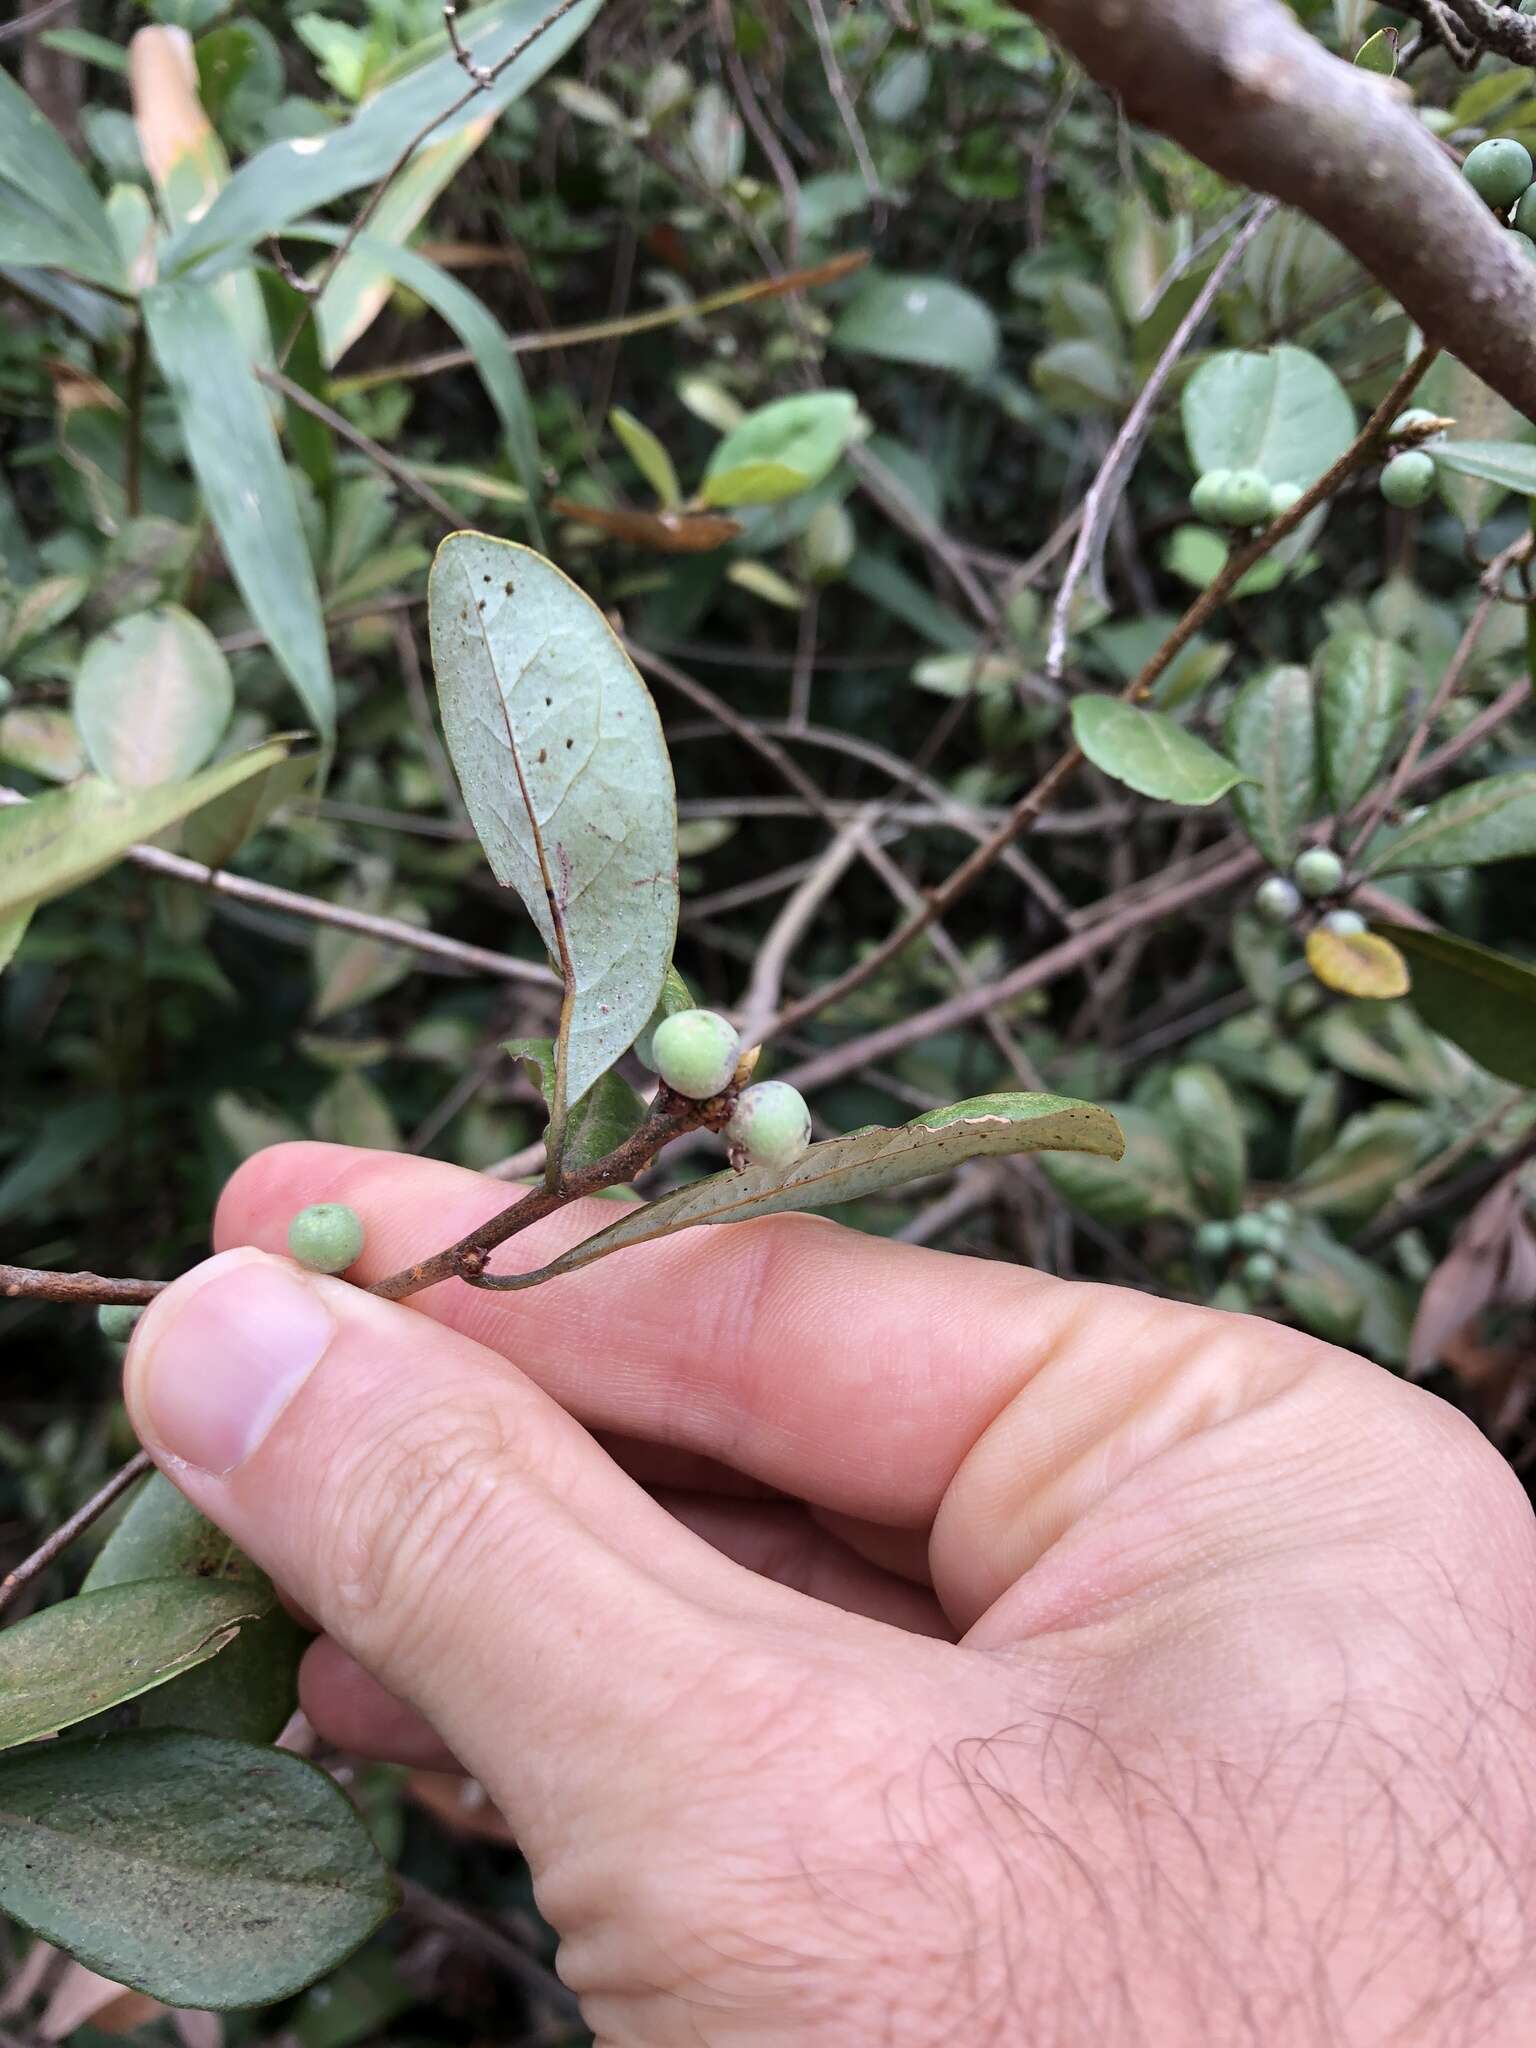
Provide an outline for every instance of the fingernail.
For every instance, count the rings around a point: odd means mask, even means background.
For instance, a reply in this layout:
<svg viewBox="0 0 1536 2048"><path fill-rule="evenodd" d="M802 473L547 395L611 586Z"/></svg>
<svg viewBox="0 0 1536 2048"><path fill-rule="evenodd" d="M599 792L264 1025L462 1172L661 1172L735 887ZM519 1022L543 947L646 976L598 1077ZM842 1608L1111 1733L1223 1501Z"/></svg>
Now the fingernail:
<svg viewBox="0 0 1536 2048"><path fill-rule="evenodd" d="M136 1329L126 1365L130 1406L153 1445L188 1465L214 1475L228 1475L256 1451L322 1357L335 1331L332 1316L315 1288L293 1268L264 1256L239 1251L222 1254L202 1270L192 1287L173 1289L155 1303Z"/></svg>

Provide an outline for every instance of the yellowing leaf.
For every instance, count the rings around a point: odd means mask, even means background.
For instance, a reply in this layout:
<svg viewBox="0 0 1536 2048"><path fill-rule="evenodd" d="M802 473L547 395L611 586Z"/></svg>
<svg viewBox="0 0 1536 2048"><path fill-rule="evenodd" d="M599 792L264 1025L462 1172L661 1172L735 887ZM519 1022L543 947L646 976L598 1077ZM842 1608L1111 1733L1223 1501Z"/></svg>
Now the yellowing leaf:
<svg viewBox="0 0 1536 2048"><path fill-rule="evenodd" d="M1392 942L1372 932L1340 934L1320 926L1306 940L1306 958L1315 978L1327 988L1350 997L1379 1000L1406 996L1410 987L1410 974L1404 957Z"/></svg>

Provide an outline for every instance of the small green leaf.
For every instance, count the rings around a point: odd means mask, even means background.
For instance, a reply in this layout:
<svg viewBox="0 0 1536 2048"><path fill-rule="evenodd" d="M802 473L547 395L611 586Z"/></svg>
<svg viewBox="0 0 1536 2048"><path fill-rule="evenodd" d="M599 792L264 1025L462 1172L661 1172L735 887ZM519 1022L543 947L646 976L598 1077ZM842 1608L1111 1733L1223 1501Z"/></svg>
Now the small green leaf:
<svg viewBox="0 0 1536 2048"><path fill-rule="evenodd" d="M68 619L84 600L91 585L85 575L65 573L45 578L23 591L0 638L0 657L9 659Z"/></svg>
<svg viewBox="0 0 1536 2048"><path fill-rule="evenodd" d="M637 418L622 408L613 407L608 420L640 473L664 508L675 508L683 502L681 488L671 457L657 436Z"/></svg>
<svg viewBox="0 0 1536 2048"><path fill-rule="evenodd" d="M1207 359L1185 385L1182 404L1184 426L1193 468L1198 476L1214 470L1258 469L1270 482L1309 487L1348 449L1356 433L1355 411L1339 379L1316 355L1291 345L1264 350L1223 352Z"/></svg>
<svg viewBox="0 0 1536 2048"><path fill-rule="evenodd" d="M1174 1069L1170 1085L1171 1103L1190 1176L1208 1214L1220 1218L1235 1216L1240 1209L1247 1182L1247 1153L1242 1117L1226 1081L1215 1068L1203 1062L1188 1062Z"/></svg>
<svg viewBox="0 0 1536 2048"><path fill-rule="evenodd" d="M1490 864L1536 854L1536 771L1526 770L1500 774L1467 784L1427 806L1418 817L1375 842L1367 854L1364 869L1367 875Z"/></svg>
<svg viewBox="0 0 1536 2048"><path fill-rule="evenodd" d="M1436 441L1426 449L1439 468L1495 484L1526 496L1536 496L1536 446L1512 441L1448 441Z"/></svg>
<svg viewBox="0 0 1536 2048"><path fill-rule="evenodd" d="M786 1173L767 1168L726 1171L686 1185L673 1194L629 1210L614 1223L521 1281L528 1285L581 1269L610 1254L694 1226L731 1223L788 1211L820 1210L950 1170L971 1157L1063 1150L1119 1158L1124 1143L1120 1128L1110 1111L1082 1101L1048 1095L996 1094L976 1098L926 1114L895 1128L872 1127L816 1144Z"/></svg>
<svg viewBox="0 0 1536 2048"><path fill-rule="evenodd" d="M1412 971L1411 1003L1429 1027L1459 1047L1489 1072L1525 1088L1536 1088L1536 966L1447 933L1383 923L1377 926L1408 958Z"/></svg>
<svg viewBox="0 0 1536 2048"><path fill-rule="evenodd" d="M1399 42L1398 31L1392 28L1381 28L1367 38L1355 56L1354 64L1361 69L1390 78L1396 75L1399 56Z"/></svg>
<svg viewBox="0 0 1536 2048"><path fill-rule="evenodd" d="M1139 793L1170 802L1195 806L1209 805L1246 779L1245 772L1168 716L1103 695L1085 695L1072 700L1072 721L1076 741L1094 765Z"/></svg>
<svg viewBox="0 0 1536 2048"><path fill-rule="evenodd" d="M55 1604L0 1633L0 1749L46 1737L159 1686L223 1650L243 1623L259 1620L274 1603L270 1589L189 1578L162 1578L109 1587Z"/></svg>
<svg viewBox="0 0 1536 2048"><path fill-rule="evenodd" d="M1363 1222L1384 1205L1422 1157L1433 1136L1433 1126L1423 1110L1402 1103L1386 1103L1351 1117L1329 1149L1317 1158L1293 1186L1296 1204L1314 1212L1354 1223Z"/></svg>
<svg viewBox="0 0 1536 2048"><path fill-rule="evenodd" d="M1234 806L1245 831L1275 868L1288 868L1296 854L1300 830L1317 808L1320 798L1317 757L1313 682L1307 670L1298 666L1280 666L1254 677L1238 693L1229 712L1225 736L1229 753L1250 782L1234 792Z"/></svg>
<svg viewBox="0 0 1536 2048"><path fill-rule="evenodd" d="M291 1753L191 1732L154 1731L63 1742L0 1762L0 1909L101 1973L177 2007L224 2009L265 2004L288 1997L345 1957L394 1909L396 1890L360 1818L330 1777Z"/></svg>
<svg viewBox="0 0 1536 2048"><path fill-rule="evenodd" d="M888 360L947 370L971 378L985 377L996 368L1000 353L1000 335L995 315L981 298L941 277L877 273L868 275L844 305L832 333L832 345Z"/></svg>
<svg viewBox="0 0 1536 2048"><path fill-rule="evenodd" d="M647 1105L631 1085L612 1069L603 1074L567 1119L562 1156L564 1165L573 1171L601 1159L630 1137L647 1116ZM547 1105L552 1105L554 1080L554 1045L550 1039L516 1038L503 1042L506 1053L528 1065Z"/></svg>
<svg viewBox="0 0 1536 2048"><path fill-rule="evenodd" d="M859 420L857 400L847 391L825 391L784 398L750 413L724 437L713 452L699 492L700 502L710 507L773 503L814 486L829 474L855 434Z"/></svg>
<svg viewBox="0 0 1536 2048"><path fill-rule="evenodd" d="M233 709L233 687L228 662L208 628L177 605L164 605L115 622L88 644L82 655L73 691L73 714L91 766L108 780L124 787L147 788L188 776L204 764L219 743Z"/></svg>
<svg viewBox="0 0 1536 2048"><path fill-rule="evenodd" d="M677 918L675 798L670 763L656 710L634 666L597 606L553 566L529 549L466 531L445 539L432 566L429 599L433 658L447 742L475 829L497 881L518 891L553 959L560 949L549 902L557 905L574 971L565 1098L568 1111L633 1041L653 1011L670 961Z"/></svg>
<svg viewBox="0 0 1536 2048"><path fill-rule="evenodd" d="M122 790L91 777L0 812L0 918L64 894L114 864L132 844L149 838L286 757L288 741L278 738L206 768L190 779L145 790Z"/></svg>
<svg viewBox="0 0 1536 2048"><path fill-rule="evenodd" d="M1408 655L1394 642L1362 632L1348 631L1332 635L1319 652L1318 720L1322 765L1329 796L1337 810L1349 810L1372 787L1393 746L1414 680L1414 666Z"/></svg>

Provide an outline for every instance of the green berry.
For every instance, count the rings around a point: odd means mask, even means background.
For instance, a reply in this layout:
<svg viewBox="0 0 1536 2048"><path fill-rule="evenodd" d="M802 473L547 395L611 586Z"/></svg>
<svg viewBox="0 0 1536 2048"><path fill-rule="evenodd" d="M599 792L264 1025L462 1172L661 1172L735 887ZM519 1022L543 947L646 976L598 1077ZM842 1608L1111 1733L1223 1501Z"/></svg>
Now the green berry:
<svg viewBox="0 0 1536 2048"><path fill-rule="evenodd" d="M1295 883L1305 897L1316 899L1335 893L1343 883L1345 870L1339 856L1329 848L1315 846L1307 849L1298 856L1292 871Z"/></svg>
<svg viewBox="0 0 1536 2048"><path fill-rule="evenodd" d="M1260 886L1255 895L1255 909L1265 921L1278 926L1290 925L1302 906L1300 893L1293 882L1281 875L1270 875Z"/></svg>
<svg viewBox="0 0 1536 2048"><path fill-rule="evenodd" d="M1266 1220L1280 1228L1287 1229L1295 1222L1295 1212L1293 1204L1282 1198L1274 1198L1264 1204L1261 1213Z"/></svg>
<svg viewBox="0 0 1536 2048"><path fill-rule="evenodd" d="M289 1226L287 1239L289 1253L299 1264L312 1271L331 1274L343 1273L360 1257L364 1244L364 1225L356 1211L345 1204L319 1203L304 1207L294 1216Z"/></svg>
<svg viewBox="0 0 1536 2048"><path fill-rule="evenodd" d="M1250 1212L1237 1217L1231 1227L1233 1244L1238 1248L1247 1251L1260 1250L1267 1244L1270 1226L1258 1212Z"/></svg>
<svg viewBox="0 0 1536 2048"><path fill-rule="evenodd" d="M1416 449L1398 454L1387 463L1380 477L1380 492L1388 503L1400 509L1413 509L1423 505L1433 495L1436 473L1433 458L1426 452Z"/></svg>
<svg viewBox="0 0 1536 2048"><path fill-rule="evenodd" d="M1485 140L1469 152L1462 165L1462 173L1486 203L1502 213L1511 207L1532 182L1536 167L1528 150L1520 143L1507 138Z"/></svg>
<svg viewBox="0 0 1536 2048"><path fill-rule="evenodd" d="M1246 1284L1256 1291L1264 1291L1272 1287L1277 1277L1279 1268L1277 1258L1268 1251L1263 1250L1252 1253L1244 1262L1242 1268L1242 1277Z"/></svg>
<svg viewBox="0 0 1536 2048"><path fill-rule="evenodd" d="M1513 227L1523 235L1536 240L1536 185L1531 185L1522 195L1516 206L1513 218Z"/></svg>
<svg viewBox="0 0 1536 2048"><path fill-rule="evenodd" d="M96 1320L101 1334L111 1342L126 1345L143 1312L142 1307L106 1303L98 1308Z"/></svg>
<svg viewBox="0 0 1536 2048"><path fill-rule="evenodd" d="M726 1019L709 1010L691 1009L678 1011L658 1024L652 1038L652 1053L661 1080L675 1092L696 1100L706 1100L726 1090L735 1072L741 1050L738 1034Z"/></svg>
<svg viewBox="0 0 1536 2048"><path fill-rule="evenodd" d="M1270 515L1272 487L1260 471L1250 469L1233 472L1226 499L1224 523L1237 527L1246 527L1263 523Z"/></svg>
<svg viewBox="0 0 1536 2048"><path fill-rule="evenodd" d="M1215 1261L1224 1259L1230 1252L1233 1240L1231 1224L1223 1221L1208 1221L1199 1225L1194 1238L1195 1249L1202 1256Z"/></svg>
<svg viewBox="0 0 1536 2048"><path fill-rule="evenodd" d="M1515 255L1527 261L1536 261L1536 242L1531 239L1525 231L1514 227L1507 227L1501 230L1506 244Z"/></svg>
<svg viewBox="0 0 1536 2048"><path fill-rule="evenodd" d="M1273 519L1281 517L1295 506L1304 494L1303 488L1296 483L1282 482L1271 486L1269 506L1269 517Z"/></svg>
<svg viewBox="0 0 1536 2048"><path fill-rule="evenodd" d="M1234 473L1224 468L1207 472L1199 477L1191 489L1190 498L1191 507L1198 517L1214 523L1225 523L1225 507Z"/></svg>
<svg viewBox="0 0 1536 2048"><path fill-rule="evenodd" d="M1408 409L1394 420L1389 430L1389 439L1399 439L1416 430L1433 425L1440 416L1431 409L1421 407Z"/></svg>
<svg viewBox="0 0 1536 2048"><path fill-rule="evenodd" d="M770 1081L754 1084L743 1090L724 1132L733 1165L760 1167L784 1172L806 1152L811 1142L811 1122L808 1107L799 1092L786 1082Z"/></svg>
<svg viewBox="0 0 1536 2048"><path fill-rule="evenodd" d="M1366 932L1366 919L1356 911L1345 908L1329 912L1322 920L1323 928L1339 936L1354 936Z"/></svg>

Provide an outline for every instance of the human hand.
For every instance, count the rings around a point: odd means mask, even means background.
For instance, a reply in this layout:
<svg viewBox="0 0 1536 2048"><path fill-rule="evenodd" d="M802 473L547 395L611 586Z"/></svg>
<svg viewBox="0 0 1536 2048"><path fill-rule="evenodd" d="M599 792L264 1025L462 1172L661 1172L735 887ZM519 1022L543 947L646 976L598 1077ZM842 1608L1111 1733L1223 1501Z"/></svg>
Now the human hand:
<svg viewBox="0 0 1536 2048"><path fill-rule="evenodd" d="M132 1419L159 1462L323 1628L302 1674L310 1719L338 1744L413 1761L460 1760L512 1821L590 2025L610 2048L1027 2043L1037 2048L1508 2042L1527 2039L1536 1858L1536 1535L1526 1498L1504 1463L1452 1409L1354 1356L1269 1324L867 1238L795 1216L683 1234L524 1294L494 1296L452 1282L397 1305L272 1257L304 1203L345 1200L366 1219L365 1283L501 1208L505 1186L432 1162L303 1143L259 1154L230 1183L216 1221L219 1255L163 1293L140 1322L126 1365ZM546 1259L612 1214L596 1202L542 1224L514 1246L520 1263Z"/></svg>

